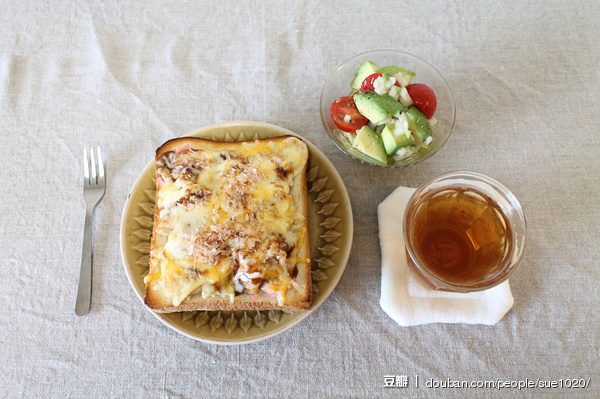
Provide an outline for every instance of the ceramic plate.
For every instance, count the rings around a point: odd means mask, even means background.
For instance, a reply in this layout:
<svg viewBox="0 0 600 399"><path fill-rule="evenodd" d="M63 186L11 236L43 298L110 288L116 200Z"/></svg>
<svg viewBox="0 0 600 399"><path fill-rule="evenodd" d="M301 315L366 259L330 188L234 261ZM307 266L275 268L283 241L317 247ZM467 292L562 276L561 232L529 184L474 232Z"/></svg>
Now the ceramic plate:
<svg viewBox="0 0 600 399"><path fill-rule="evenodd" d="M202 311L161 314L150 311L167 326L184 335L203 342L219 344L241 344L257 342L286 331L306 318L318 308L333 291L344 271L350 251L353 234L353 219L348 195L342 180L331 162L313 145L303 138L309 149L309 162L307 170L308 190L308 219L313 287L313 304L310 310L300 312L272 311ZM121 221L121 250L125 271L136 294L143 304L144 288L143 278L148 273L148 258L153 220L155 189L154 161L151 161L139 175L127 199ZM238 141L289 135L301 137L286 129L270 124L254 122L229 122L203 127L187 135L220 141Z"/></svg>

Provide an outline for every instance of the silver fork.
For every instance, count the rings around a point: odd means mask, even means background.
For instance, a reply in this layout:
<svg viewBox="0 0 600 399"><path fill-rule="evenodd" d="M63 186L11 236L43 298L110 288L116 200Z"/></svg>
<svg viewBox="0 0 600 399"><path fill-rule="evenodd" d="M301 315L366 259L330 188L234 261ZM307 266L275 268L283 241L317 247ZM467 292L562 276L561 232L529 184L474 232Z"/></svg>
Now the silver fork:
<svg viewBox="0 0 600 399"><path fill-rule="evenodd" d="M101 152L99 147L97 147L97 163L94 154L93 147L89 148L89 162L87 149L84 147L84 172L83 187L86 210L83 244L81 263L80 276L75 309L75 313L78 317L82 317L88 314L91 306L92 260L93 253L92 248L92 221L93 211L104 195L106 186L104 169Z"/></svg>

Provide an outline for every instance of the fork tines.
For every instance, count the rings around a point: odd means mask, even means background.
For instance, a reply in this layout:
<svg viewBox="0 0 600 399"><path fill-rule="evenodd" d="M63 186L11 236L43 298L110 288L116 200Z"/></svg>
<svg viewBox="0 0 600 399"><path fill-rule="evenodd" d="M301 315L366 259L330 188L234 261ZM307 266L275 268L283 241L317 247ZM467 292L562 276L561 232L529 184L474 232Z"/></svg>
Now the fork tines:
<svg viewBox="0 0 600 399"><path fill-rule="evenodd" d="M88 161L88 152L86 147L84 147L84 180L86 184L103 184L104 176L104 169L102 155L99 145L97 148L97 164L96 161L96 156L95 158L93 147L90 147L89 153L90 155ZM91 179L90 176L90 170L91 172Z"/></svg>

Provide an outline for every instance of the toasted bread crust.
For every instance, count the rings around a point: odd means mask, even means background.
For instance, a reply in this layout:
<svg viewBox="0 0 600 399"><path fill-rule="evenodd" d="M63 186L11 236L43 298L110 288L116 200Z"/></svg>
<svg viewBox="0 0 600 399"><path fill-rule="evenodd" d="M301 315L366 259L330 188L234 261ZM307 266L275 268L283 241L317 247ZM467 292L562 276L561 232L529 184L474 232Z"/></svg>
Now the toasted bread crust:
<svg viewBox="0 0 600 399"><path fill-rule="evenodd" d="M204 149L208 149L212 150L221 149L226 150L235 148L239 146L243 143L266 142L278 142L290 138L301 140L300 138L289 135L285 135L283 136L255 140L235 141L216 141L195 137L184 137L171 139L167 141L156 150L155 160L158 160L164 153L172 151L176 152L181 149L196 148L202 147Z"/></svg>
<svg viewBox="0 0 600 399"><path fill-rule="evenodd" d="M298 263L298 276L302 276L304 283L304 289L299 297L303 300L291 301L280 306L276 299L263 292L254 295L244 294L235 297L233 303L227 298L203 298L198 295L185 299L180 305L176 306L166 298L152 289L152 282L146 285L144 302L150 308L159 313L166 313L186 311L209 310L274 310L272 309L295 311L309 309L312 303L312 280L310 263ZM222 150L233 149L245 142L252 143L256 141L269 142L282 141L289 138L301 139L294 136L287 135L267 139L230 142L222 142L193 137L178 138L169 140L156 150L155 161L167 152L185 150L191 148L198 148L214 150ZM303 244L298 250L298 257L305 258L310 258L308 227L307 199L308 195L306 176L306 172L308 165L308 161L304 164L299 185L301 193L301 205L304 218L303 227L303 237L298 238ZM155 197L154 220L158 220L159 209L158 204L158 195L159 191L157 188ZM151 238L151 248L156 248L156 223L154 223ZM156 272L151 264L149 274ZM159 175L155 169L156 179Z"/></svg>
<svg viewBox="0 0 600 399"><path fill-rule="evenodd" d="M192 301L187 300L183 302L178 306L162 302L157 303L145 297L145 304L157 313L169 313L185 311L212 310L232 311L241 310L284 310L293 311L306 310L310 308L311 304L311 300L290 304L278 305L277 302L262 301L240 300L236 299L233 303L226 299L200 299Z"/></svg>

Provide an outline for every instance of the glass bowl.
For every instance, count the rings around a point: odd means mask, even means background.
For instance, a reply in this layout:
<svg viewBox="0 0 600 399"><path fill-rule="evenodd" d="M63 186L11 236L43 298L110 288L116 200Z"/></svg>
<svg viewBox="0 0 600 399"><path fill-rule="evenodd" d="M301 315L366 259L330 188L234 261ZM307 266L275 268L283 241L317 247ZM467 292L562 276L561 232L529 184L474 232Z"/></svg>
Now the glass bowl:
<svg viewBox="0 0 600 399"><path fill-rule="evenodd" d="M432 66L423 60L413 55L401 51L391 50L377 50L359 54L351 58L335 69L326 81L321 94L320 105L322 123L325 129L335 144L341 151L362 162L385 167L403 167L416 164L430 157L442 148L448 139L454 126L456 115L456 109L454 97L450 88L440 73ZM369 60L380 66L394 65L414 71L416 75L410 83L423 83L430 87L436 95L437 101L437 108L434 116L438 122L433 128L433 140L429 148L422 148L416 153L401 160L389 159L387 165L382 164L364 154L353 147L347 137L335 125L330 115L330 107L333 101L337 98L350 95L352 91L350 85L359 66L364 60Z"/></svg>
<svg viewBox="0 0 600 399"><path fill-rule="evenodd" d="M485 290L501 284L516 270L521 263L526 245L527 225L525 215L520 203L512 192L502 184L490 177L479 173L468 171L453 171L436 176L416 189L407 204L403 222L403 233L407 254L407 265L421 281L434 290L467 293ZM473 249L472 262L480 261L490 253L490 247L495 239L505 247L502 255L486 267L479 262L473 270L490 269L471 279L460 281L440 274L429 267L423 252L418 250L417 231L427 228L417 222L417 213L428 212L427 217L433 216L438 219L445 214L446 226L451 226L454 231L462 231L467 234L473 245L487 239L488 244ZM460 201L456 195L453 203L445 208L440 199L461 189L470 189L470 197L477 199L478 205L463 206L460 210L455 208ZM506 228L506 236L496 235L498 230L493 227L494 223L489 218L485 220L481 215L490 214L490 208L484 202L493 203L501 211L491 210L503 219L502 223ZM447 243L443 251L445 265L441 268L447 268L453 257L456 258L456 252ZM477 217L468 226L464 224L466 219L461 220L458 215L449 220L452 213L459 214L464 218ZM459 261L458 265L462 271L468 265L463 265ZM432 244L427 252L436 251ZM444 239L446 243L450 242L446 232ZM481 214L482 205L487 209ZM480 195L473 197L474 192Z"/></svg>

